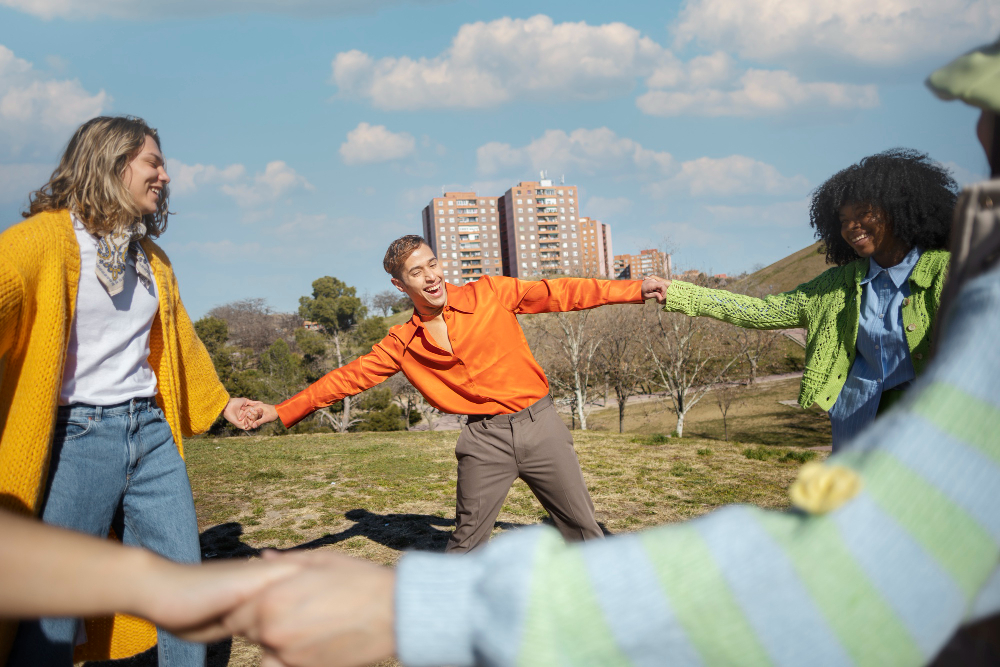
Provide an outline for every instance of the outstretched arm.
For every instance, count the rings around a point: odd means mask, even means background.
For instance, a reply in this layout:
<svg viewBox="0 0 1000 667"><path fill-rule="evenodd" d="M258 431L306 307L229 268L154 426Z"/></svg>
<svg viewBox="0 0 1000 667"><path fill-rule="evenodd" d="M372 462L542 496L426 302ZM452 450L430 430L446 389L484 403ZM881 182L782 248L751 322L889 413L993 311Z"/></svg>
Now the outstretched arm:
<svg viewBox="0 0 1000 667"><path fill-rule="evenodd" d="M643 281L635 280L614 281L610 280L577 278L563 278L528 281L501 276L489 276L489 284L504 307L514 313L523 314L585 310L608 304L642 303L645 297L643 289L648 287L653 294L652 282L647 286Z"/></svg>
<svg viewBox="0 0 1000 667"><path fill-rule="evenodd" d="M0 510L0 618L31 618L45 616L95 616L121 612L143 617L162 627L191 639L225 636L220 623L221 616L248 600L265 586L298 571L301 567L292 560L248 563L236 562L201 565L184 565L173 563L142 549L127 547L105 540L54 527Z"/></svg>
<svg viewBox="0 0 1000 667"><path fill-rule="evenodd" d="M289 428L316 410L331 405L347 396L352 396L379 384L399 371L403 345L396 337L390 334L372 348L371 352L327 374L299 393L278 405L273 405L252 401L243 406L238 415L251 429L278 419Z"/></svg>

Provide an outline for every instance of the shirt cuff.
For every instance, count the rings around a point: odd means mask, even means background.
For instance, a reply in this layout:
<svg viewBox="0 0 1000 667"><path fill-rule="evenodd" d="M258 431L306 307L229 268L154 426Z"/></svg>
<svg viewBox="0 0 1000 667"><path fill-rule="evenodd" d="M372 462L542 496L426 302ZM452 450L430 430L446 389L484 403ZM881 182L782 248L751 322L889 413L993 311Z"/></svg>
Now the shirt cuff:
<svg viewBox="0 0 1000 667"><path fill-rule="evenodd" d="M275 406L276 411L281 422L286 428L290 428L316 410L310 398L307 393L303 391Z"/></svg>
<svg viewBox="0 0 1000 667"><path fill-rule="evenodd" d="M453 665L457 667L476 664L473 649L474 625L474 589L481 573L481 559L467 555L450 556L440 554L410 553L403 556L396 567L395 624L397 654L401 662L409 667L420 667L434 665Z"/></svg>

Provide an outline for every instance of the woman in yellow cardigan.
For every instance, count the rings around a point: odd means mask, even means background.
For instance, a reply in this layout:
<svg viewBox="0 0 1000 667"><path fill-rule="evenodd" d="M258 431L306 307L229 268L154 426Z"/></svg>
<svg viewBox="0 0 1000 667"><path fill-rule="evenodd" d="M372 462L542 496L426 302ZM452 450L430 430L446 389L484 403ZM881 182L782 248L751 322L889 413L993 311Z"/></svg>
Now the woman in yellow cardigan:
<svg viewBox="0 0 1000 667"><path fill-rule="evenodd" d="M112 530L124 543L145 547L176 562L199 562L200 550L194 504L182 456L183 438L206 430L221 412L235 425L244 399L230 399L184 309L168 258L152 240L166 229L169 180L156 131L139 118L99 116L77 129L48 183L32 194L27 219L0 234L0 508L40 516L45 522L104 537ZM159 643L159 665L204 665L205 646L186 642L129 617L87 623L85 631L76 619L49 619L21 624L15 635L12 626L0 627L0 663L9 649L8 665L72 665L77 644L76 658L125 657Z"/></svg>

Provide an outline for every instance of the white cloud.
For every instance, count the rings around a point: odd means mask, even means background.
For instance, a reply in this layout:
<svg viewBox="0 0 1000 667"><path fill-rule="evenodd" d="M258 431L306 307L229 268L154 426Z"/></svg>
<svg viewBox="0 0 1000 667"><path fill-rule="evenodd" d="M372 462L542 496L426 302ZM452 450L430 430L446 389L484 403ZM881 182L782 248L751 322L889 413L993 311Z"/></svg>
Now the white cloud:
<svg viewBox="0 0 1000 667"><path fill-rule="evenodd" d="M104 17L133 19L234 14L261 13L286 14L300 16L328 16L370 14L388 6L410 4L433 4L442 0L213 0L209 2L198 0L172 0L168 2L150 2L142 0L0 0L0 6L10 7L46 19L58 18L85 19Z"/></svg>
<svg viewBox="0 0 1000 667"><path fill-rule="evenodd" d="M0 149L12 155L33 154L47 154L65 143L73 132L82 122L100 114L110 103L110 98L103 90L95 94L88 93L77 80L60 80L50 79L34 69L32 64L15 56L11 50L0 44Z"/></svg>
<svg viewBox="0 0 1000 667"><path fill-rule="evenodd" d="M527 19L508 18L462 25L447 51L433 58L388 57L377 60L357 50L338 53L332 62L333 80L343 94L370 99L376 107L386 109L448 108L481 108L495 106L515 98L527 98L552 101L571 99L598 99L626 93L633 89L637 77L651 73L665 56L665 50L653 40L642 36L638 30L622 23L593 26L583 22L555 24L548 16L538 15Z"/></svg>
<svg viewBox="0 0 1000 667"><path fill-rule="evenodd" d="M652 197L659 198L678 193L685 193L695 197L710 196L717 197L756 194L776 195L801 192L808 188L809 182L801 175L785 177L772 165L741 155L733 155L722 158L712 158L704 157L682 163L677 173L668 179L647 185L643 190Z"/></svg>
<svg viewBox="0 0 1000 667"><path fill-rule="evenodd" d="M167 171L171 178L170 189L172 194L182 194L196 191L199 186L229 183L233 183L243 178L246 170L242 164L234 164L221 168L211 165L196 164L188 165L176 159L167 159Z"/></svg>
<svg viewBox="0 0 1000 667"><path fill-rule="evenodd" d="M507 143L493 142L484 145L477 149L477 169L484 174L546 169L555 174L568 173L594 175L598 174L621 175L642 172L665 173L673 167L673 157L668 153L646 149L634 140L618 136L613 130L603 127L595 129L577 129L568 134L561 130L548 130L539 138L520 148L516 148Z"/></svg>
<svg viewBox="0 0 1000 667"><path fill-rule="evenodd" d="M362 122L347 134L347 139L340 147L339 151L344 163L348 165L377 163L401 159L414 154L416 143L414 137L406 132L394 133L390 131L383 125L371 125L366 122Z"/></svg>
<svg viewBox="0 0 1000 667"><path fill-rule="evenodd" d="M780 114L795 109L810 108L861 109L879 106L879 96L875 86L820 82L814 83L803 82L790 72L750 69L739 77L737 85L731 89L709 88L693 88L686 90L652 90L637 98L637 107L646 114L660 116L696 115L711 116L755 116Z"/></svg>
<svg viewBox="0 0 1000 667"><path fill-rule="evenodd" d="M688 0L672 28L679 45L695 42L713 48L722 48L752 60L781 63L794 67L804 59L832 58L877 66L895 65L917 57L958 55L976 44L994 40L1000 28L1000 4L993 0Z"/></svg>
<svg viewBox="0 0 1000 667"><path fill-rule="evenodd" d="M433 58L387 57L377 59L356 49L337 54L332 63L332 78L342 95L370 100L375 107L393 110L439 108L488 108L518 100L557 102L605 98L629 94L641 80L652 90L638 99L639 108L652 115L757 115L782 113L798 107L867 108L879 104L875 87L800 80L786 70L747 70L724 51L698 56L684 63L669 50L626 24L555 23L547 16L539 15L526 19L505 19L461 25L449 48ZM509 158L498 148L494 159L501 163Z"/></svg>
<svg viewBox="0 0 1000 667"><path fill-rule="evenodd" d="M298 189L313 190L314 186L283 161L270 161L266 166L264 172L258 172L254 177L252 182L242 182L231 184L223 184L220 189L224 193L233 197L238 205L245 208L252 208L274 203L285 195Z"/></svg>

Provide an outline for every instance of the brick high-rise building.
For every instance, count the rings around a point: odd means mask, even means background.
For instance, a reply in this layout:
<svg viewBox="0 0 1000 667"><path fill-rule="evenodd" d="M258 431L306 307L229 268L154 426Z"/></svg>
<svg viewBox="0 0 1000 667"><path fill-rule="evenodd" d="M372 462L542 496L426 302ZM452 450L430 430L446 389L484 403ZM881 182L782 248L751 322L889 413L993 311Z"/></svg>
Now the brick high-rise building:
<svg viewBox="0 0 1000 667"><path fill-rule="evenodd" d="M581 234L581 271L575 272L587 277L606 278L614 278L613 269L613 254L611 240L611 230L609 225L600 222L584 216L579 218Z"/></svg>
<svg viewBox="0 0 1000 667"><path fill-rule="evenodd" d="M580 227L578 194L576 186L554 185L551 180L521 182L510 189L498 201L498 216L501 222L500 235L504 274L515 278L531 279L554 274L579 274L582 269L582 243Z"/></svg>
<svg viewBox="0 0 1000 667"><path fill-rule="evenodd" d="M475 192L447 192L441 197L436 197L423 210L423 236L439 258L446 281L459 286L486 274L501 275L505 273L501 255L499 214L497 210L497 197L478 196Z"/></svg>
<svg viewBox="0 0 1000 667"><path fill-rule="evenodd" d="M625 279L623 278L638 279L651 275L669 278L671 274L671 256L656 249L646 249L635 255L615 255L613 267L614 278Z"/></svg>

